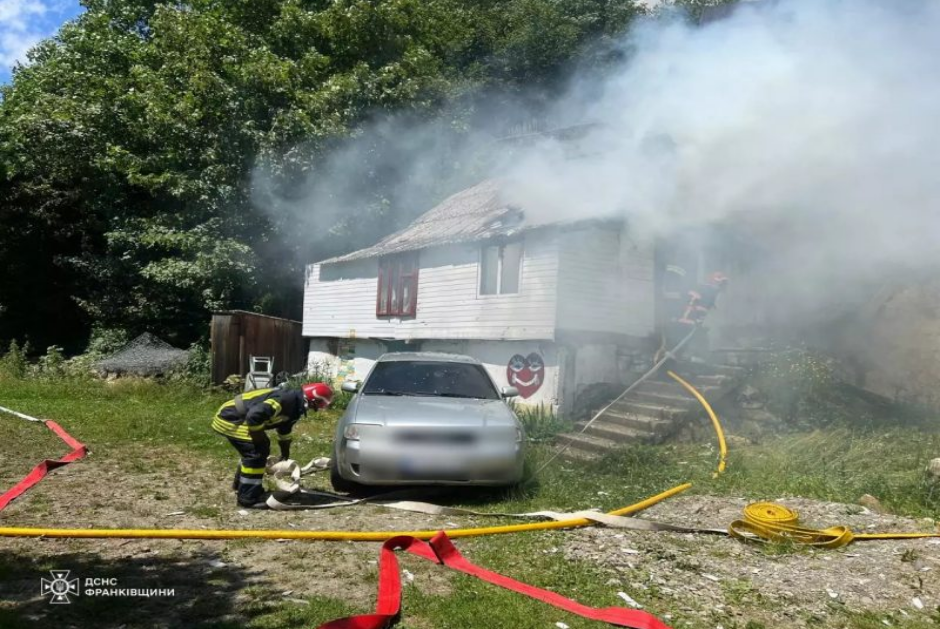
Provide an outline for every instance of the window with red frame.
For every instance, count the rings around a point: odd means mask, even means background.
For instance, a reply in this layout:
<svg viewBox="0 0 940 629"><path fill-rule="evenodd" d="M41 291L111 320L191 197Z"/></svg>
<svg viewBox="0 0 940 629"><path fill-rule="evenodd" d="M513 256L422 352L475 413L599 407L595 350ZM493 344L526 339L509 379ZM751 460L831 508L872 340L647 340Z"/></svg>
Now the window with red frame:
<svg viewBox="0 0 940 629"><path fill-rule="evenodd" d="M416 310L418 279L418 253L407 253L382 258L379 262L378 287L376 311L377 316L415 316Z"/></svg>

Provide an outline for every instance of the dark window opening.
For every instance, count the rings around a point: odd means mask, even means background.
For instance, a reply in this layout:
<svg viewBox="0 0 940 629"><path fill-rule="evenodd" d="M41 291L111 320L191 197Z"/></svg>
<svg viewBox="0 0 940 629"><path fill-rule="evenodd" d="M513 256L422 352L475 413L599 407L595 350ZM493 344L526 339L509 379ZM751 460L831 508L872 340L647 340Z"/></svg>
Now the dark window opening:
<svg viewBox="0 0 940 629"><path fill-rule="evenodd" d="M378 316L415 316L416 310L418 279L418 253L408 253L382 258L379 263L378 286L376 312Z"/></svg>

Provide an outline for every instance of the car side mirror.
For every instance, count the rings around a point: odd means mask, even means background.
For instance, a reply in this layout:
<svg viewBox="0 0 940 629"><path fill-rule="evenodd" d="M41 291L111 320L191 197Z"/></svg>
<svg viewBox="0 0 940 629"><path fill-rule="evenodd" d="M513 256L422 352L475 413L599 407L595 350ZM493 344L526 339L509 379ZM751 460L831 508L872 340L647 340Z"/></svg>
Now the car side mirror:
<svg viewBox="0 0 940 629"><path fill-rule="evenodd" d="M342 383L341 388L342 392L353 393L357 393L360 387L360 383L356 381L347 381Z"/></svg>
<svg viewBox="0 0 940 629"><path fill-rule="evenodd" d="M505 386L500 389L501 396L504 398L511 398L516 397L520 394L517 388L512 386Z"/></svg>

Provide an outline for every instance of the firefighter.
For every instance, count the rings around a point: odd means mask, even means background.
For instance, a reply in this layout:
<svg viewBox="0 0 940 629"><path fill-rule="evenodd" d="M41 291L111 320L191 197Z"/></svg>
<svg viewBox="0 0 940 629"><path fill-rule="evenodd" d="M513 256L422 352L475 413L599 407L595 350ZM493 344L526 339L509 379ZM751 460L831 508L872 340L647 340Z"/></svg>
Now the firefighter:
<svg viewBox="0 0 940 629"><path fill-rule="evenodd" d="M702 325L709 311L716 307L718 297L727 285L729 279L724 273L716 271L710 274L704 284L693 290L689 290L689 300L685 310L679 322L686 325Z"/></svg>
<svg viewBox="0 0 940 629"><path fill-rule="evenodd" d="M219 409L212 423L213 430L226 437L239 454L241 459L233 485L239 505L245 507L264 507L262 481L267 460L270 454L270 440L265 431L273 429L277 432L281 459L289 459L293 427L308 410L318 411L327 408L332 402L333 392L330 386L321 382L304 384L300 390L277 388L260 389L247 392L222 405Z"/></svg>
<svg viewBox="0 0 940 629"><path fill-rule="evenodd" d="M718 297L728 284L729 279L723 272L715 271L707 277L705 283L688 291L686 304L680 313L676 312L666 324L662 347L656 356L656 362L663 358L667 351L671 351L695 329L699 328L694 338L689 341L698 351L688 352L693 354L692 361L703 362L696 354L708 347L706 331L701 328L708 313L716 307ZM672 356L658 372L665 379L667 371L674 369L676 364L676 357Z"/></svg>
<svg viewBox="0 0 940 629"><path fill-rule="evenodd" d="M699 355L707 352L708 347L707 330L702 327L709 312L716 308L718 297L728 284L729 279L723 272L715 271L707 277L705 283L688 292L689 299L682 317L678 321L681 330L682 338L690 331L696 327L700 328L695 337L690 342L691 361L695 362L705 362Z"/></svg>

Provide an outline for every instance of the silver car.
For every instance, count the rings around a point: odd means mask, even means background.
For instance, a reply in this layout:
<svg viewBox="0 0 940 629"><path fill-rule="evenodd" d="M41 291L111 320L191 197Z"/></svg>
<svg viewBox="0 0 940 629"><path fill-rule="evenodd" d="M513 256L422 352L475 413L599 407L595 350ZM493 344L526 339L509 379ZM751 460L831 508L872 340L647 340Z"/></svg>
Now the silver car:
<svg viewBox="0 0 940 629"><path fill-rule="evenodd" d="M519 482L522 477L525 441L523 428L505 400L518 394L514 387L498 388L481 363L467 356L418 352L387 353L380 357L363 383L345 382L341 389L356 394L337 426L331 480L336 491L352 491L359 485L509 485Z"/></svg>

